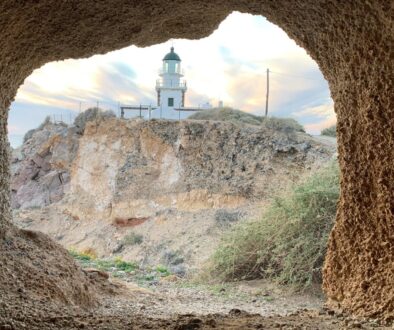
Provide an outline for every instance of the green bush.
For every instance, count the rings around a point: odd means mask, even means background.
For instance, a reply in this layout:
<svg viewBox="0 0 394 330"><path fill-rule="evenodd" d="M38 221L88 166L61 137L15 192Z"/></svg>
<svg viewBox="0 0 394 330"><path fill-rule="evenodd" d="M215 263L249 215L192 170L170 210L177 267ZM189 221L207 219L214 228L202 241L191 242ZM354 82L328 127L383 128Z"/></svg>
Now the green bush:
<svg viewBox="0 0 394 330"><path fill-rule="evenodd" d="M293 285L297 288L311 288L312 284L321 283L321 269L326 251L327 240L335 219L337 201L339 197L339 171L337 163L333 163L308 178L288 191L275 198L261 219L237 225L225 236L212 258L208 273L210 277L225 281L234 281L244 279L266 278L276 280L280 283Z"/></svg>
<svg viewBox="0 0 394 330"><path fill-rule="evenodd" d="M336 137L336 125L333 125L333 126L326 128L321 131L321 135L327 136Z"/></svg>

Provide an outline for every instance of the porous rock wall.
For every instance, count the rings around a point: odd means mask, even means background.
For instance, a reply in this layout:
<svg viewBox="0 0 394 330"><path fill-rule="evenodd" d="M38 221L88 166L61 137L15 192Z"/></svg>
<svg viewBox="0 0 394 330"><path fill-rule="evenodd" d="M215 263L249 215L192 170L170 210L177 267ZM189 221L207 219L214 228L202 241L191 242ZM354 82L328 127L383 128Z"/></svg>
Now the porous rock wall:
<svg viewBox="0 0 394 330"><path fill-rule="evenodd" d="M347 1L285 0L270 1L252 0L235 0L201 1L181 0L171 1L171 6L166 0L146 1L114 0L108 1L59 1L55 0L31 1L4 0L0 5L0 158L0 189L1 227L5 226L9 218L8 145L6 139L6 112L19 86L32 70L49 61L82 57L105 52L133 44L145 46L176 37L198 38L209 35L232 10L264 15L283 29L316 60L329 83L338 119L339 160L343 175L337 222L330 239L324 274L324 287L330 301L339 303L341 307L356 314L394 318L394 214L394 139L393 72L394 6L391 0L366 1L362 0Z"/></svg>

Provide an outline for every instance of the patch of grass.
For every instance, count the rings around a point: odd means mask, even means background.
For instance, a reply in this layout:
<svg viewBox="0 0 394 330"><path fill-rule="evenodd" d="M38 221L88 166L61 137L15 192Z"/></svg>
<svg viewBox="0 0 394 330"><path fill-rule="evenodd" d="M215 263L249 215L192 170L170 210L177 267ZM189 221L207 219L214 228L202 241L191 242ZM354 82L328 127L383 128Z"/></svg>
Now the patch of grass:
<svg viewBox="0 0 394 330"><path fill-rule="evenodd" d="M312 288L313 284L321 282L321 269L326 251L327 240L335 219L337 201L339 197L339 172L338 165L333 162L291 189L275 198L261 219L236 225L223 239L211 260L211 264L207 272L210 277L220 281L233 281L247 279L267 278L275 280L282 284L290 284L299 289Z"/></svg>
<svg viewBox="0 0 394 330"><path fill-rule="evenodd" d="M77 251L78 250L72 248L68 251L72 257L81 263L83 267L90 267L109 272L112 271L116 272L117 271L123 271L127 273L131 272L139 268L138 267L137 263L133 262L129 262L125 261L119 257L112 259L97 259L97 256L93 253L91 249L87 249L81 252Z"/></svg>
<svg viewBox="0 0 394 330"><path fill-rule="evenodd" d="M332 125L334 126L331 126L322 130L321 133L321 135L333 137L336 137L336 125Z"/></svg>
<svg viewBox="0 0 394 330"><path fill-rule="evenodd" d="M132 262L127 262L118 257L119 258L115 258L114 264L117 269L120 270L127 272L131 272L137 269L138 267L138 265L136 263Z"/></svg>
<svg viewBox="0 0 394 330"><path fill-rule="evenodd" d="M75 259L81 261L90 261L96 259L96 254L93 254L92 251L93 250L87 249L83 251L77 251L76 249L72 248L70 249L69 250L69 254Z"/></svg>
<svg viewBox="0 0 394 330"><path fill-rule="evenodd" d="M160 265L159 264L156 268L156 271L163 277L165 277L171 275L170 271L164 266Z"/></svg>
<svg viewBox="0 0 394 330"><path fill-rule="evenodd" d="M143 241L143 236L139 234L137 234L133 232L131 232L124 237L122 241L123 245L138 245L142 243Z"/></svg>
<svg viewBox="0 0 394 330"><path fill-rule="evenodd" d="M97 260L95 264L93 265L92 266L104 271L109 271L115 268L116 268L116 266L114 260L110 260L100 259L101 260Z"/></svg>

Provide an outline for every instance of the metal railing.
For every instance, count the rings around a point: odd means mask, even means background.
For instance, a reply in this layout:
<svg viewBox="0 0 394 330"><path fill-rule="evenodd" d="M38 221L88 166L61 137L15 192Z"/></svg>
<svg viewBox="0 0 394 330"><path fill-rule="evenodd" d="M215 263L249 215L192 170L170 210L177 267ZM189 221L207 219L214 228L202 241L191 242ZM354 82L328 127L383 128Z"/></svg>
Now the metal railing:
<svg viewBox="0 0 394 330"><path fill-rule="evenodd" d="M183 89L187 90L187 85L186 81L181 81L178 83L173 83L171 80L169 84L165 83L161 80L160 79L156 81L156 89L161 88L166 88Z"/></svg>

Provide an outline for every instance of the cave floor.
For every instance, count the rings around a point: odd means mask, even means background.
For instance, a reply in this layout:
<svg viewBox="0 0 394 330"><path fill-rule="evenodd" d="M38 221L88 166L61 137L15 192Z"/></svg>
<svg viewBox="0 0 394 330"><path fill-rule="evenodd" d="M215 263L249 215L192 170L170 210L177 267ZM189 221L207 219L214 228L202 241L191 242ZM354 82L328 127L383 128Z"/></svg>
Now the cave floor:
<svg viewBox="0 0 394 330"><path fill-rule="evenodd" d="M0 320L0 329L147 329L357 329L393 329L372 320L357 319L341 314L335 314L323 307L323 299L308 295L295 294L268 283L260 281L243 282L233 285L204 285L181 281L165 281L157 283L146 282L142 283L127 282L117 279L110 279L125 287L121 294L102 296L99 306L90 309L72 308L55 308L44 302L33 305L26 301L16 301L2 305L5 318Z"/></svg>

